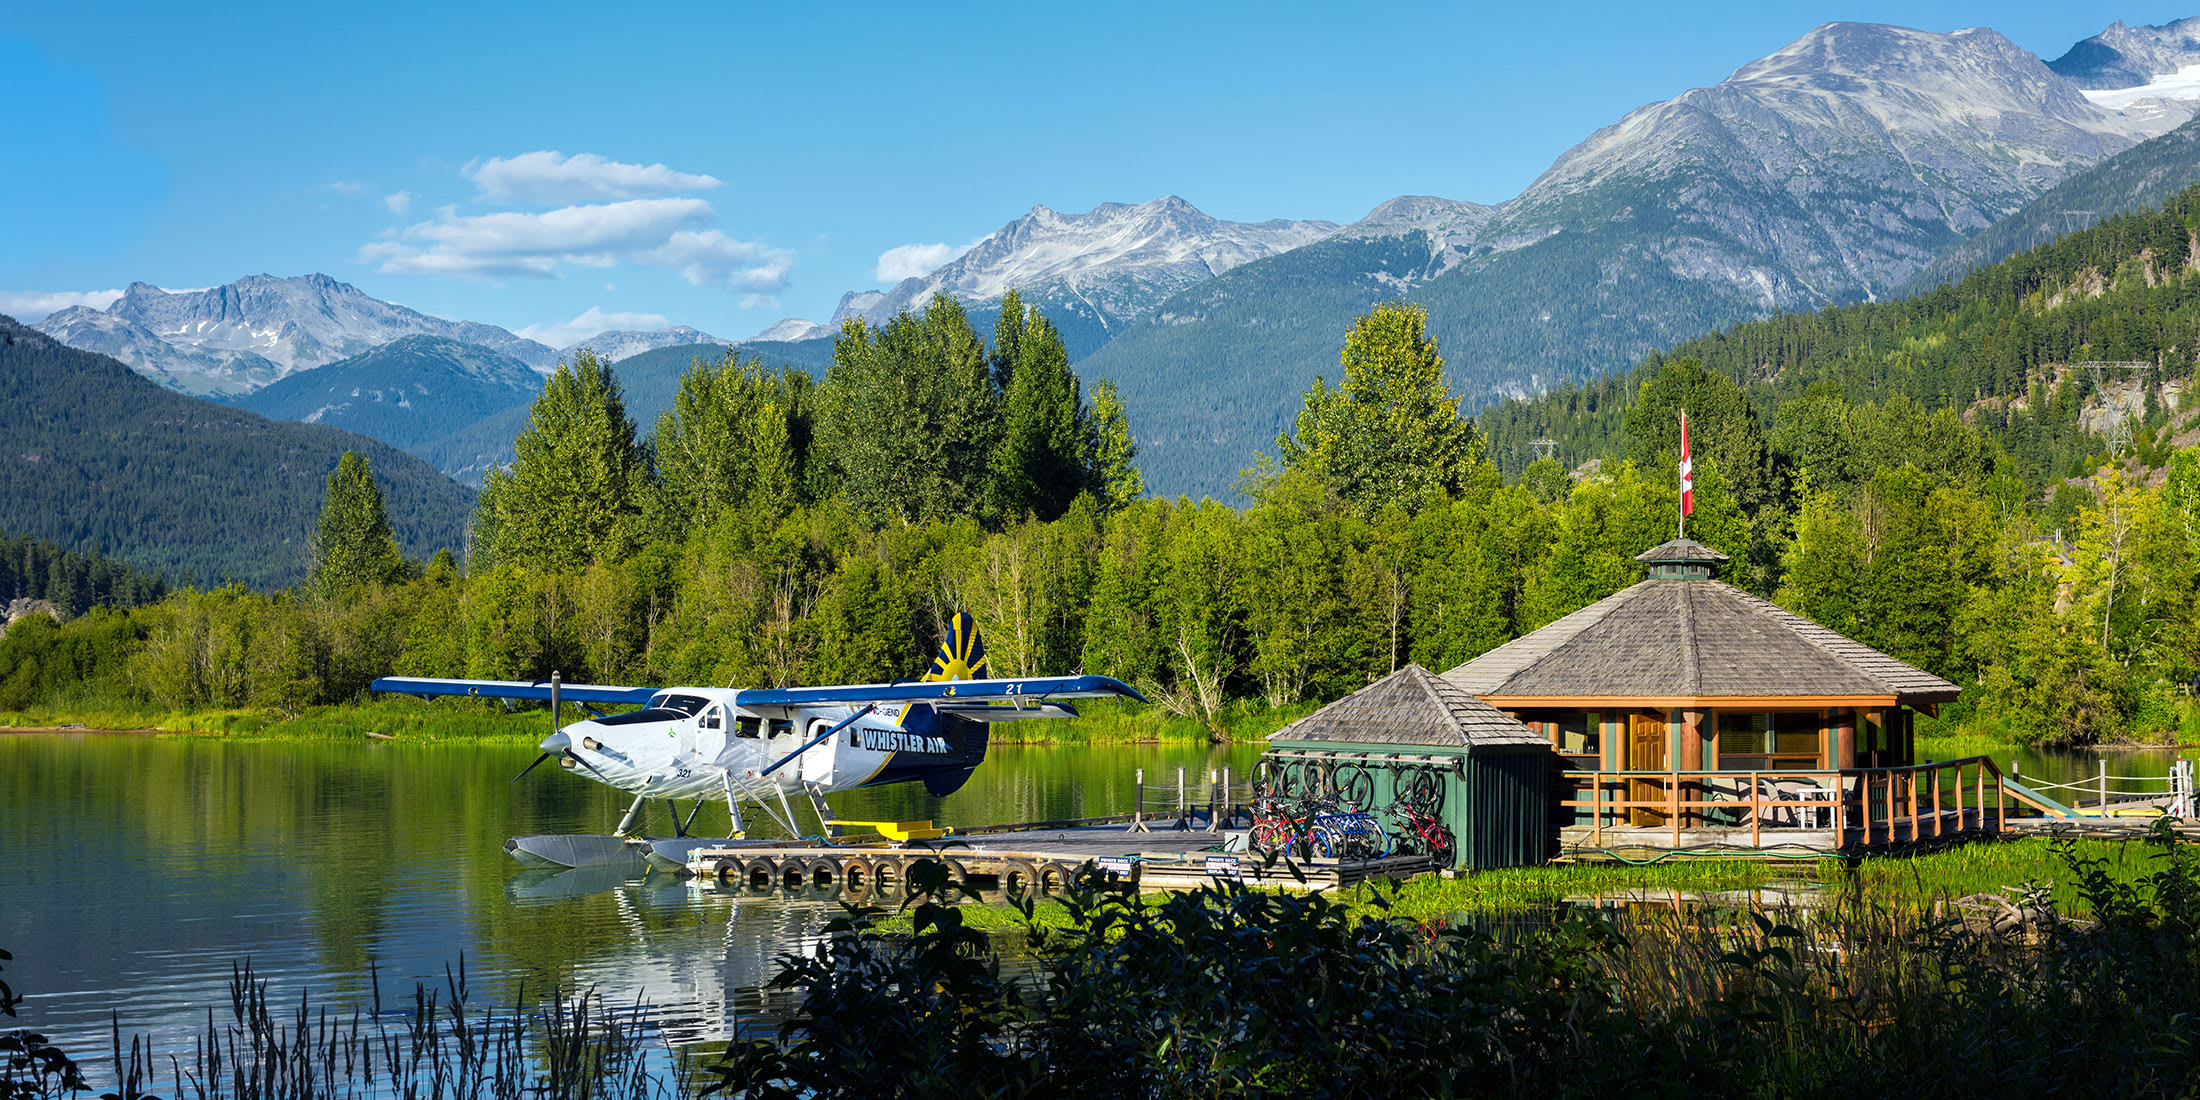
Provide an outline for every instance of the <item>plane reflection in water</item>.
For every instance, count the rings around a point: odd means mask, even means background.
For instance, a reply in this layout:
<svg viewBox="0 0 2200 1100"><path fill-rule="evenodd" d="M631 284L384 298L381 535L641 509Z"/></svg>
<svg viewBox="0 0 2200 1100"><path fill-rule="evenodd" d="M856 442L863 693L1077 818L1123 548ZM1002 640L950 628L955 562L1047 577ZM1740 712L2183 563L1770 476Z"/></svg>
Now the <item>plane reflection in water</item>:
<svg viewBox="0 0 2200 1100"><path fill-rule="evenodd" d="M527 870L507 885L507 895L517 907L566 905L578 895L607 895L622 947L577 958L574 971L561 979L577 988L589 988L607 1006L637 1006L671 1048L728 1041L739 1033L770 1033L798 1007L795 992L769 988L784 955L817 953L825 939L819 929L842 912L838 902L868 900L867 896L822 888L750 894L743 890L722 891L670 876L605 866L561 870Z"/></svg>
<svg viewBox="0 0 2200 1100"><path fill-rule="evenodd" d="M630 687L531 682L388 677L373 682L376 692L534 700L579 704L591 717L562 726L542 743L543 753L526 771L554 757L565 768L636 796L611 837L567 836L514 838L507 846L518 859L536 866L573 866L633 861L638 855L630 838L648 799L671 803L676 837L648 844L644 852L667 864L683 863L686 850L710 842L686 836L704 801L723 801L728 807L735 839L744 834L743 804L757 806L792 836L800 836L790 796L807 798L826 832L832 820L823 795L856 788L915 782L937 797L957 791L985 759L991 722L1076 717L1070 699L1143 697L1127 684L1101 675L989 679L983 641L970 615L956 614L932 666L915 681L794 688ZM694 803L683 820L676 804L682 798ZM598 707L638 706L624 713L606 713Z"/></svg>

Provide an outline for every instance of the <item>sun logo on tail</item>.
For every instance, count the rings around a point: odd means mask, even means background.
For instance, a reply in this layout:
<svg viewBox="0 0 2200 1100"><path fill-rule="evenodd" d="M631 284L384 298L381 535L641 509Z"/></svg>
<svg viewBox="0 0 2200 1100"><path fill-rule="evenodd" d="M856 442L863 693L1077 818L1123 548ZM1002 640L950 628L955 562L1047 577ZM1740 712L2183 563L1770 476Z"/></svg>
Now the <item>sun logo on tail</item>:
<svg viewBox="0 0 2200 1100"><path fill-rule="evenodd" d="M967 613L956 613L950 621L947 636L928 670L919 679L925 682L949 681L988 678L989 673L983 640L972 616Z"/></svg>

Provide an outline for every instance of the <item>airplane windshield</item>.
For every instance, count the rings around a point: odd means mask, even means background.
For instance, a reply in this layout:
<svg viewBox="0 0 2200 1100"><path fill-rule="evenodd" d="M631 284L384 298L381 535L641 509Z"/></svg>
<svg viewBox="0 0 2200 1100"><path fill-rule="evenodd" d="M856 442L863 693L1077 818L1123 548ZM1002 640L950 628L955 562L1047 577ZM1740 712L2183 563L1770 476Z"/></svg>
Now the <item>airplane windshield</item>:
<svg viewBox="0 0 2200 1100"><path fill-rule="evenodd" d="M647 707L637 711L595 719L598 725L612 726L662 721L676 721L691 717L709 704L707 699L689 695L663 694L653 698Z"/></svg>
<svg viewBox="0 0 2200 1100"><path fill-rule="evenodd" d="M659 695L652 699L648 709L677 711L685 716L692 716L708 705L708 700L701 697L668 693Z"/></svg>

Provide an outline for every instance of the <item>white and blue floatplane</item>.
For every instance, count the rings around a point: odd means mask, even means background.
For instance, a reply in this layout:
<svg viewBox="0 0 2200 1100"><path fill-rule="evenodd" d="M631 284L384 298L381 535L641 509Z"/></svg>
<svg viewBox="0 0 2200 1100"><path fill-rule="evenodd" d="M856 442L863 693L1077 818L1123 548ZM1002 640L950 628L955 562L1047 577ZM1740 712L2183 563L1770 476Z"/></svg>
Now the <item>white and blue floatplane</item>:
<svg viewBox="0 0 2200 1100"><path fill-rule="evenodd" d="M534 866L583 867L645 858L660 866L683 866L690 850L741 841L745 833L742 804L753 804L793 836L801 836L791 798L808 799L826 834L833 822L823 797L830 792L918 781L935 797L960 789L986 757L991 722L1077 716L1069 700L1118 697L1144 701L1132 686L1102 675L989 679L982 638L969 615L957 614L931 667L913 682L788 688L637 687L516 681L389 677L374 680L373 691L423 696L464 696L549 702L556 721L564 704L576 704L591 716L559 727L541 743L542 753L520 776L554 757L561 767L636 796L612 835L515 836L505 846L516 859ZM687 834L704 803L726 802L732 836L697 839ZM672 838L647 839L632 835L651 799L667 802L676 829ZM677 801L695 803L683 819Z"/></svg>

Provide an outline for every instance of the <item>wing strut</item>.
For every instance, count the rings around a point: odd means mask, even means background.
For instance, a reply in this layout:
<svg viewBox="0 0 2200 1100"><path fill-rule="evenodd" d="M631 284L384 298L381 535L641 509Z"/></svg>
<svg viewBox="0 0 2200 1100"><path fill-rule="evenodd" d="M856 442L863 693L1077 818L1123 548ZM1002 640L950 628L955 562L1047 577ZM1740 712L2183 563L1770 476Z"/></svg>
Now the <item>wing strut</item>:
<svg viewBox="0 0 2200 1100"><path fill-rule="evenodd" d="M858 719L877 710L877 704L874 703L859 710L847 718L771 764L756 774L760 778L768 777L781 767L793 760L809 749L828 740Z"/></svg>

